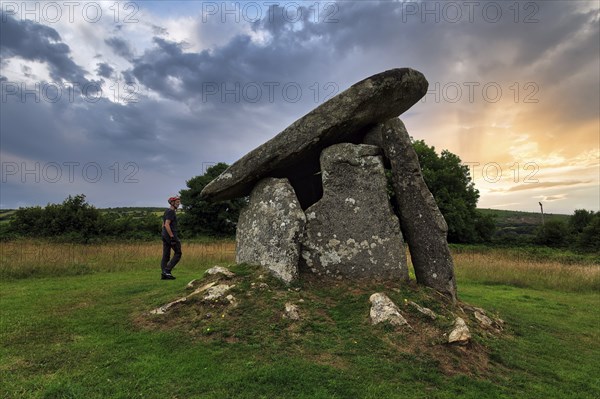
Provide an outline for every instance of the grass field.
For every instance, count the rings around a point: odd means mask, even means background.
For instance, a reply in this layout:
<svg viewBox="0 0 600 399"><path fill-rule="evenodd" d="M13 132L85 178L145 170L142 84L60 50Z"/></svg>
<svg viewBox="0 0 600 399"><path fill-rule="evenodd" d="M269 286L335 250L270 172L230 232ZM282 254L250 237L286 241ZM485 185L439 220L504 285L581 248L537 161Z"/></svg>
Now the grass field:
<svg viewBox="0 0 600 399"><path fill-rule="evenodd" d="M584 262L567 265L552 261L519 258L499 251L464 251L455 254L460 300L481 307L507 321L503 334L478 334L467 348L451 347L437 342L419 342L423 351L410 350L417 338L405 331L385 326L371 327L368 322L369 296L375 289L387 290L392 299L415 298L427 302L427 297L410 287L394 290L384 286L359 286L301 283L291 292L267 279L272 289L246 297L249 281L240 283L235 292L241 303L237 310L231 312L216 308L208 318L195 303L165 318L147 316L149 310L186 294L185 285L215 264L226 265L233 263L233 242L188 243L183 246L184 257L176 269L177 281L159 281L160 243L112 244L88 246L27 241L0 243L0 398L490 398L600 398L600 265ZM307 317L296 325L279 317L282 304L290 295L302 299ZM237 274L251 278L255 272L252 268L236 267ZM441 320L438 327L448 327L448 321Z"/></svg>

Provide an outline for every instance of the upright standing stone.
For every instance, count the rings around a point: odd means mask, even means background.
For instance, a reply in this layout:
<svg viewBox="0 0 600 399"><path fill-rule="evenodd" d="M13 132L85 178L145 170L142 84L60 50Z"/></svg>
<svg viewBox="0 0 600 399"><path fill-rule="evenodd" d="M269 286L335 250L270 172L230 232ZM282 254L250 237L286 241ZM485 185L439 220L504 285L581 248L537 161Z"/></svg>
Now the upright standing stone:
<svg viewBox="0 0 600 399"><path fill-rule="evenodd" d="M417 155L412 146L409 136L403 123L399 119L395 118L384 123L382 131L382 143L385 154L391 163L393 183L400 215L400 222L403 234L408 244L418 283L431 287L449 296L454 300L456 299L456 286L453 262L447 243L447 225L432 195L424 181Z"/></svg>
<svg viewBox="0 0 600 399"><path fill-rule="evenodd" d="M264 177L286 177L309 191L313 189L311 176L318 172L319 155L324 148L340 142L360 142L366 128L402 114L426 94L428 83L423 74L410 68L402 68L385 71L367 78L353 85L348 89L324 103L296 121L272 139L248 153L232 165L204 188L201 194L204 199L213 201L224 200L247 195L257 181Z"/></svg>
<svg viewBox="0 0 600 399"><path fill-rule="evenodd" d="M387 193L385 176L380 148L374 146L343 143L326 148L322 153L321 158L323 189L323 198L305 211L307 220L302 250L302 262L314 273L337 277L408 280L408 274L405 253L398 219L393 212Z"/></svg>
<svg viewBox="0 0 600 399"><path fill-rule="evenodd" d="M240 213L236 235L236 262L261 265L282 281L289 283L298 278L298 268L300 252L300 243L306 219L294 192L287 179L266 178L260 181L252 191L249 204Z"/></svg>

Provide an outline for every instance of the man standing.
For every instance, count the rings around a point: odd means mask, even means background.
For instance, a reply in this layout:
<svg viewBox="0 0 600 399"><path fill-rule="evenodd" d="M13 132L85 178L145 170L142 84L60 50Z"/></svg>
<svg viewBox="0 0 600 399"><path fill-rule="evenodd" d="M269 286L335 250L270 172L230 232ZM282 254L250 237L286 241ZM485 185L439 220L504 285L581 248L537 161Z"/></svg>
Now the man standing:
<svg viewBox="0 0 600 399"><path fill-rule="evenodd" d="M182 255L181 247L181 243L177 235L177 222L176 211L181 203L179 197L170 197L168 200L170 207L165 212L163 216L162 234L163 248L163 254L161 264L161 279L166 280L173 280L176 278L170 273L179 261ZM174 252L174 256L171 260L171 248Z"/></svg>

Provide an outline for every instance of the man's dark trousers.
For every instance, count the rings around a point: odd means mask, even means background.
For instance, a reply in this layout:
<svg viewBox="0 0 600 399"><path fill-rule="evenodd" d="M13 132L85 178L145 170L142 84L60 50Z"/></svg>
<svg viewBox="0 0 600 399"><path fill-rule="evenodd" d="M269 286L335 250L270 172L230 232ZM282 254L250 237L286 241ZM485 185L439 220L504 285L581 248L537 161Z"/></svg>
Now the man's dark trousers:
<svg viewBox="0 0 600 399"><path fill-rule="evenodd" d="M171 245L171 238L168 236L162 235L163 247L163 254L161 264L162 273L165 274L170 273L179 261L182 255L181 247L181 243L175 235L175 242ZM174 252L174 256L171 260L171 248Z"/></svg>

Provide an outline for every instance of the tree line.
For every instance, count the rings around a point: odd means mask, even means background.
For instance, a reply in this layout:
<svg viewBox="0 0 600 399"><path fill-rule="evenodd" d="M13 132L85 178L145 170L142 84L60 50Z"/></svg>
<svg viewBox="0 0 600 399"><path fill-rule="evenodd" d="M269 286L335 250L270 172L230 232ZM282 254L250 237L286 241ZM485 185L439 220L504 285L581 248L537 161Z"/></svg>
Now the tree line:
<svg viewBox="0 0 600 399"><path fill-rule="evenodd" d="M134 215L126 213L103 212L87 203L84 194L67 197L62 204L49 204L45 207L28 207L17 210L10 224L1 224L0 236L4 238L17 237L53 237L68 241L89 242L101 239L154 239L159 237L162 223L161 216L149 211L139 211ZM421 139L412 143L421 164L424 179L435 199L448 225L448 242L453 243L493 243L496 226L493 215L482 213L476 208L480 193L475 187L468 169L457 155L445 150L438 154L433 146L429 146ZM207 169L204 174L192 178L186 182L187 188L180 191L183 212L178 215L181 237L186 238L205 236L230 237L234 235L240 211L247 203L248 197L212 203L200 199L201 190L229 166L224 163L219 163ZM600 213L581 209L575 211L568 221L550 220L539 227L533 240L521 244L535 244L588 251L600 251ZM393 204L393 190L390 185L388 192Z"/></svg>
<svg viewBox="0 0 600 399"><path fill-rule="evenodd" d="M69 196L60 204L49 204L43 208L39 206L20 208L16 211L11 221L0 232L3 238L29 237L36 238L52 238L62 241L87 243L102 239L153 239L160 233L161 227L160 217L149 211L136 212L136 216L114 212L103 212L88 203L84 194Z"/></svg>
<svg viewBox="0 0 600 399"><path fill-rule="evenodd" d="M544 223L538 230L535 239L535 243L551 247L566 248L572 248L587 251L600 253L600 212L592 212L584 209L574 210L574 214L565 222L561 220L551 220Z"/></svg>

